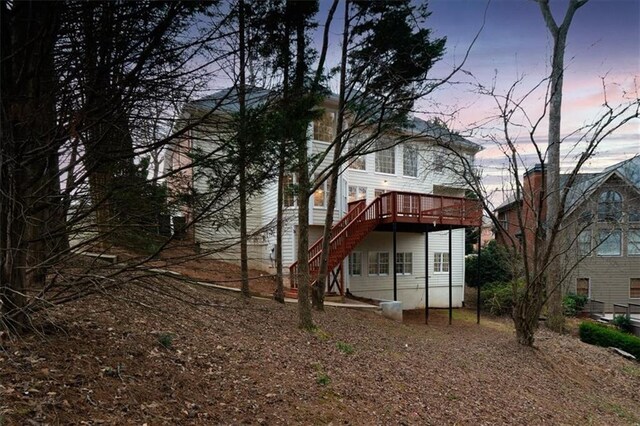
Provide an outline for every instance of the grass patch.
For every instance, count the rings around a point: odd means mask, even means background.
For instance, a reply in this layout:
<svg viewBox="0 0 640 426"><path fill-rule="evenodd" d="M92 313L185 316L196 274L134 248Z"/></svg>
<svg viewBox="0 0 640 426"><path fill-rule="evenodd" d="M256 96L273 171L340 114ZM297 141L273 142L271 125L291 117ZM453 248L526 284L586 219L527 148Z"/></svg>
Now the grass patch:
<svg viewBox="0 0 640 426"><path fill-rule="evenodd" d="M634 365L630 365L628 366L623 366L622 369L623 372L633 377L640 377L640 367L632 366Z"/></svg>
<svg viewBox="0 0 640 426"><path fill-rule="evenodd" d="M605 407L607 411L608 411L625 420L630 423L637 424L638 418L634 414L629 412L623 407L618 404L612 403L607 403Z"/></svg>
<svg viewBox="0 0 640 426"><path fill-rule="evenodd" d="M343 353L349 355L354 353L355 351L352 345L349 344L344 342L338 341L336 344L338 350Z"/></svg>
<svg viewBox="0 0 640 426"><path fill-rule="evenodd" d="M325 331L318 327L316 327L311 331L319 340L323 341L327 341L331 338L331 334Z"/></svg>
<svg viewBox="0 0 640 426"><path fill-rule="evenodd" d="M316 371L316 383L319 385L323 386L327 386L330 384L331 380L329 376L324 369L320 363L317 363L313 364Z"/></svg>
<svg viewBox="0 0 640 426"><path fill-rule="evenodd" d="M158 342L163 348L167 349L171 349L172 345L173 345L174 335L171 333L161 333L157 338Z"/></svg>

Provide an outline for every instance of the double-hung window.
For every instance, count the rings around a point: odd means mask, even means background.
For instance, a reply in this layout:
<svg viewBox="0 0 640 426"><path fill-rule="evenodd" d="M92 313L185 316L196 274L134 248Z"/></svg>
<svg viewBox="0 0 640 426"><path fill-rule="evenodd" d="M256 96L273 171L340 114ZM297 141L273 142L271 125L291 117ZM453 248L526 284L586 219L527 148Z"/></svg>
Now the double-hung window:
<svg viewBox="0 0 640 426"><path fill-rule="evenodd" d="M360 276L362 273L362 252L352 252L349 257L349 274L352 276Z"/></svg>
<svg viewBox="0 0 640 426"><path fill-rule="evenodd" d="M640 229L629 229L627 237L627 256L636 256L640 255Z"/></svg>
<svg viewBox="0 0 640 426"><path fill-rule="evenodd" d="M450 263L449 262L449 253L443 252L435 252L434 255L434 272L439 273L449 272Z"/></svg>
<svg viewBox="0 0 640 426"><path fill-rule="evenodd" d="M348 202L351 202L362 199L366 199L367 188L366 187L354 186L349 186L348 189Z"/></svg>
<svg viewBox="0 0 640 426"><path fill-rule="evenodd" d="M599 230L599 244L596 250L598 256L621 256L622 238L622 234L620 230Z"/></svg>
<svg viewBox="0 0 640 426"><path fill-rule="evenodd" d="M418 152L414 145L404 144L403 149L403 176L418 177Z"/></svg>
<svg viewBox="0 0 640 426"><path fill-rule="evenodd" d="M583 230L578 236L578 251L580 256L590 256L592 247L591 232L590 230Z"/></svg>
<svg viewBox="0 0 640 426"><path fill-rule="evenodd" d="M412 275L413 264L412 257L412 253L408 252L401 253L396 253L396 275Z"/></svg>
<svg viewBox="0 0 640 426"><path fill-rule="evenodd" d="M379 141L376 145L377 150L375 154L375 171L381 173L395 174L395 146L388 141Z"/></svg>
<svg viewBox="0 0 640 426"><path fill-rule="evenodd" d="M389 252L370 252L368 260L368 275L389 275Z"/></svg>

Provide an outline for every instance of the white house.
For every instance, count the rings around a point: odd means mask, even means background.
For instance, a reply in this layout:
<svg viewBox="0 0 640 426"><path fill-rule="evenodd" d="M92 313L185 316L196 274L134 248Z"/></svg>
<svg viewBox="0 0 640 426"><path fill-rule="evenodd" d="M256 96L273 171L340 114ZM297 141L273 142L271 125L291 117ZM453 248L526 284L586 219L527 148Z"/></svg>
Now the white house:
<svg viewBox="0 0 640 426"><path fill-rule="evenodd" d="M465 191L452 165L459 159L436 145L435 140L447 134L450 146L472 163L479 146L458 136L450 137L442 126L415 118L411 131L420 136L389 148L363 155L344 167L340 180L330 254L333 258L334 273L330 280L329 289L367 298L402 301L404 310L424 307L427 299L430 307L463 306L464 268L465 226L480 226L481 211L475 201L462 198ZM250 240L249 249L252 266L272 271L271 253L275 246L275 233L272 226L276 216L277 185L275 181L267 184L261 194L250 200L249 215ZM315 121L309 129L309 151L314 154L327 150L335 132L336 99L330 97L325 103L323 116ZM325 185L309 198L310 250L312 274L317 264L326 208ZM169 155L165 164L174 168L183 166L188 160L184 152L196 148L206 151L216 144L211 127L203 126L198 137L185 138ZM282 246L284 264L295 270L297 239L297 210L293 197L285 197L286 229ZM203 114L218 104L217 114L236 111L238 105L233 101L220 104L220 93L192 103L184 110L188 117ZM214 233L224 232L234 236L234 227L213 230L203 221L196 224L191 236L199 245L206 247ZM231 248L224 251L226 259L238 259L237 249ZM195 187L205 185L190 174L185 177L192 180ZM187 216L194 213L186 210L177 212L175 216ZM330 165L331 154L324 159L323 166ZM395 251L396 265L390 262Z"/></svg>

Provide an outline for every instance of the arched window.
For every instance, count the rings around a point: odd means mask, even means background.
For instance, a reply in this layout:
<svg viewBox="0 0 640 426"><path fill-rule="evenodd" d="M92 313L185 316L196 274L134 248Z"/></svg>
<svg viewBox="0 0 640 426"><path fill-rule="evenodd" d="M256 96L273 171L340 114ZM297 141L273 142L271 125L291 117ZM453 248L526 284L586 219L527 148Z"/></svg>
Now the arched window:
<svg viewBox="0 0 640 426"><path fill-rule="evenodd" d="M609 190L601 193L598 202L598 221L619 221L622 217L622 196L618 192Z"/></svg>

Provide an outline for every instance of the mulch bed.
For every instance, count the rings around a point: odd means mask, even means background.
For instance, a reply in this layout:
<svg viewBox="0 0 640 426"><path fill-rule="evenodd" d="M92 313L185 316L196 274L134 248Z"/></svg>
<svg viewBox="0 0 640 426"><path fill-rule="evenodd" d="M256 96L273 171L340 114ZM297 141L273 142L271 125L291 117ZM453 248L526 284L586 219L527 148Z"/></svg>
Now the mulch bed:
<svg viewBox="0 0 640 426"><path fill-rule="evenodd" d="M313 315L319 330L311 334L297 328L297 305L261 300L244 300L238 295L195 286L166 278L155 278L154 283L130 284L108 294L98 295L50 310L49 315L35 318L42 332L3 342L0 354L0 424L168 424L421 424L633 424L640 421L640 364L622 359L604 349L582 344L577 338L540 331L534 350L518 346L509 321L486 319L478 327L473 311L455 310L453 326L447 326L447 311L432 311L430 325L423 325L423 312L409 312L403 325L384 318L377 313L335 308Z"/></svg>

